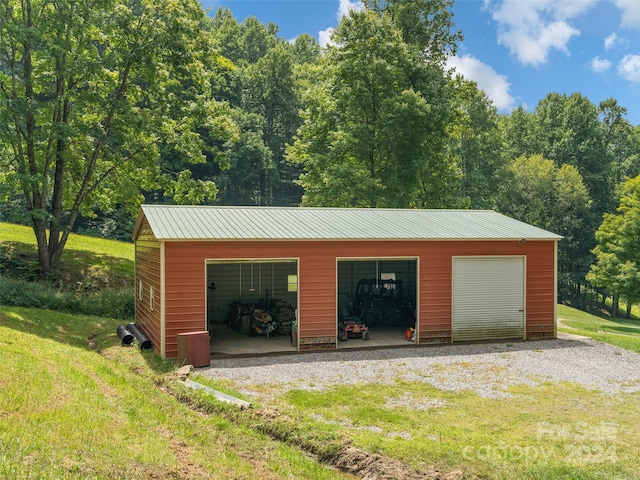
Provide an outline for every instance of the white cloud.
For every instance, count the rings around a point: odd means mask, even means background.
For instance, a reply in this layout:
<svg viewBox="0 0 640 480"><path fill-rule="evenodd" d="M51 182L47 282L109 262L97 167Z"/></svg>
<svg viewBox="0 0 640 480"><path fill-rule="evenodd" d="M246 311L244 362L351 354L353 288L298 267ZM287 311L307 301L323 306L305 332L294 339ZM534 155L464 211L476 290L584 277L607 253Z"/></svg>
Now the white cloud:
<svg viewBox="0 0 640 480"><path fill-rule="evenodd" d="M492 67L469 55L450 57L447 61L447 68L455 68L456 72L460 74L468 80L476 82L479 88L482 89L500 111L509 111L514 108L515 100L509 93L510 84L507 80L507 76L496 73Z"/></svg>
<svg viewBox="0 0 640 480"><path fill-rule="evenodd" d="M354 10L359 11L363 9L364 7L363 3L359 0L354 1L350 0L340 0L339 5L339 9L337 15L339 21L344 16L348 15L350 10Z"/></svg>
<svg viewBox="0 0 640 480"><path fill-rule="evenodd" d="M518 59L522 64L537 65L547 62L548 56L553 48L569 54L567 46L572 38L581 33L571 25L571 20L587 11L595 4L598 0L584 0L580 1L562 0L498 0L495 4L486 4L493 12L493 18L498 24L498 42L508 48Z"/></svg>
<svg viewBox="0 0 640 480"><path fill-rule="evenodd" d="M617 70L620 76L629 81L635 83L640 83L640 55L636 55L628 54L620 61L618 65Z"/></svg>
<svg viewBox="0 0 640 480"><path fill-rule="evenodd" d="M596 57L591 60L591 70L597 73L603 72L609 70L612 64L612 62L606 59L601 59L598 57Z"/></svg>
<svg viewBox="0 0 640 480"><path fill-rule="evenodd" d="M336 16L339 22L344 16L348 15L351 10L359 11L364 7L363 3L359 0L339 0L339 7L337 13L336 11ZM318 32L318 40L321 47L323 48L330 44L331 42L330 38L335 29L334 27L329 27L326 29Z"/></svg>
<svg viewBox="0 0 640 480"><path fill-rule="evenodd" d="M615 5L622 10L621 26L628 28L640 28L640 2L637 0L614 0Z"/></svg>
<svg viewBox="0 0 640 480"><path fill-rule="evenodd" d="M619 44L619 40L616 33L615 32L605 38L604 45L605 50L609 50L614 47L618 42Z"/></svg>
<svg viewBox="0 0 640 480"><path fill-rule="evenodd" d="M329 28L325 30L319 31L318 35L318 39L319 43L322 48L326 47L330 42L330 38L335 29L333 27L329 27Z"/></svg>

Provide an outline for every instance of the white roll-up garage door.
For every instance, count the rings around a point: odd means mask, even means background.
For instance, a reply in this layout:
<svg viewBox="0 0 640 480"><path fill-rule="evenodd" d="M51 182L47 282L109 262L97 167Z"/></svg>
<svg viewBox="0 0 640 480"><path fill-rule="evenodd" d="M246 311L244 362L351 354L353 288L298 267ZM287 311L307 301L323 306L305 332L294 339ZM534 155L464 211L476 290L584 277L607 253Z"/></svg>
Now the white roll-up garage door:
<svg viewBox="0 0 640 480"><path fill-rule="evenodd" d="M452 341L524 338L524 301L525 293L524 283L525 279L524 274L525 266L524 257L454 257L453 262L452 281L453 285L452 300Z"/></svg>

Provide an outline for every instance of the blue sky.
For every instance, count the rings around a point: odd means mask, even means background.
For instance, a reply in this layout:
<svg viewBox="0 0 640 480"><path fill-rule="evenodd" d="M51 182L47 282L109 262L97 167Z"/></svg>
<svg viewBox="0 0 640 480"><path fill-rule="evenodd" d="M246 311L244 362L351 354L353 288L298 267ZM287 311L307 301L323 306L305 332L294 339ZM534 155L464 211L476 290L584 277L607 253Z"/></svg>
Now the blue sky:
<svg viewBox="0 0 640 480"><path fill-rule="evenodd" d="M449 65L469 79L476 81L492 100L501 113L507 113L520 104L530 111L550 92L570 94L578 91L596 104L613 96L627 111L627 119L634 125L640 124L640 0L457 0L453 7L455 27L462 31L465 38L458 48L457 56L449 60ZM227 6L241 23L247 16L254 16L264 23L272 22L278 25L281 37L291 40L302 33L310 33L323 44L328 41L331 30L351 8L358 8L358 2L353 0L202 0L204 8Z"/></svg>

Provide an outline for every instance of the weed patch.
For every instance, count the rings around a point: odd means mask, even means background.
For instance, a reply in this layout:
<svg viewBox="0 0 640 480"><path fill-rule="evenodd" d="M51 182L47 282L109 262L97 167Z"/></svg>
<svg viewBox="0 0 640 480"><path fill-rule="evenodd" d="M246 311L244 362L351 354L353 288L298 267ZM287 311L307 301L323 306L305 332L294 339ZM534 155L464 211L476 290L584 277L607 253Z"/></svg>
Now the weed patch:
<svg viewBox="0 0 640 480"><path fill-rule="evenodd" d="M0 276L0 305L44 309L70 313L101 316L122 319L133 319L135 311L135 300L133 288L121 288L105 289L89 292L61 291L45 283L35 282L28 282Z"/></svg>

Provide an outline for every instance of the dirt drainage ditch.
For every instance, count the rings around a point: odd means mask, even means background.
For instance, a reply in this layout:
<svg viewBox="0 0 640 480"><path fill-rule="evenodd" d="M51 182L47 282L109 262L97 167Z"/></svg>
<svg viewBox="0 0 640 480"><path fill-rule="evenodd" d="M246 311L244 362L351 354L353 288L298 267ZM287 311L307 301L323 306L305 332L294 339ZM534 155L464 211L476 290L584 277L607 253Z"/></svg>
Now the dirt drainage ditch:
<svg viewBox="0 0 640 480"><path fill-rule="evenodd" d="M328 444L324 441L307 440L298 430L293 420L272 409L257 408L237 405L228 402L223 404L216 395L210 395L215 401L205 403L188 392L192 389L185 385L189 372L183 366L181 372L168 377L165 382L166 389L177 399L191 408L207 415L219 415L237 423L241 423L266 435L275 440L296 447L311 455L319 462L344 472L366 480L458 480L465 476L464 472L457 470L445 472L431 466L423 466L418 470L397 460L339 443Z"/></svg>

